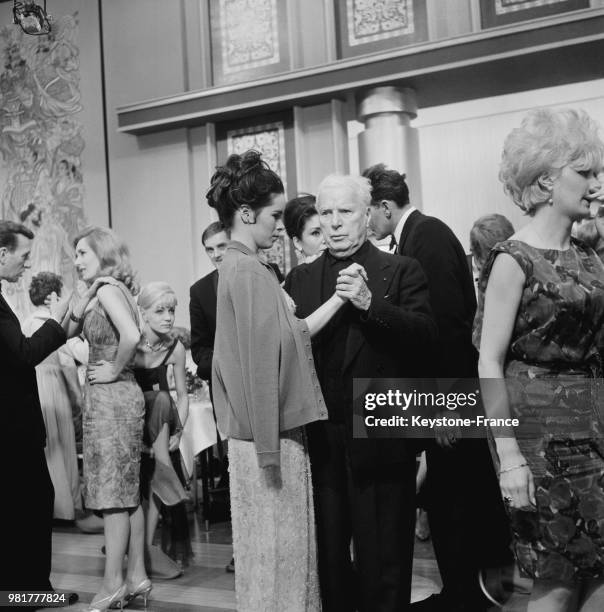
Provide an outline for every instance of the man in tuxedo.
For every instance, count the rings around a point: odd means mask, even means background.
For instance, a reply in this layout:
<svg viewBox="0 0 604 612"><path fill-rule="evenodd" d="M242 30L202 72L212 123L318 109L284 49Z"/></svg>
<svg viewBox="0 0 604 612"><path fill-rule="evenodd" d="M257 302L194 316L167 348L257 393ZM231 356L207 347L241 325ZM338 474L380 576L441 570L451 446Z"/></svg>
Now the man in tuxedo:
<svg viewBox="0 0 604 612"><path fill-rule="evenodd" d="M197 366L197 374L202 380L211 381L211 371L216 324L216 317L218 272L229 238L226 230L220 222L214 222L207 227L202 234L201 240L205 250L215 269L192 285L190 289L190 297L191 349L192 357Z"/></svg>
<svg viewBox="0 0 604 612"><path fill-rule="evenodd" d="M410 600L415 512L415 445L412 441L396 439L352 439L353 378L397 378L413 376L416 370L415 349L435 339L436 327L431 315L425 278L416 260L383 253L366 239L370 199L370 183L361 177L329 176L318 187L317 209L328 249L315 261L295 267L286 278L285 288L297 305L296 316L306 318L336 291L347 302L313 340L313 351L317 373L328 410L328 420L314 423L307 427L315 503L320 587L324 612L400 612L407 609ZM350 538L354 543L356 578L350 556Z"/></svg>
<svg viewBox="0 0 604 612"><path fill-rule="evenodd" d="M428 517L436 556L444 587L442 592L412 606L413 611L479 612L488 606L480 591L477 579L479 568L510 562L508 523L486 440L480 439L457 440L450 434L426 442ZM364 171L372 186L372 200L370 210L370 225L379 240L392 235L397 254L415 258L420 264L427 278L431 305L438 328L438 339L424 359L428 366L424 376L442 379L457 379L456 388L462 390L469 385L476 389L478 354L472 343L472 328L476 307L474 287L463 247L450 228L437 218L424 215L411 204L404 175L379 164Z"/></svg>
<svg viewBox="0 0 604 612"><path fill-rule="evenodd" d="M18 319L0 292L0 429L2 436L0 455L3 477L3 499L0 522L3 533L0 557L0 591L53 591L50 581L52 522L54 499L54 490L49 474L44 452L46 432L38 394L35 366L66 342L66 334L61 324L67 312L68 300L59 301L53 299L50 306L51 316L29 339L22 334ZM25 226L9 221L0 220L0 279L15 284L30 266L29 262L33 233ZM71 604L77 600L77 594L64 594Z"/></svg>

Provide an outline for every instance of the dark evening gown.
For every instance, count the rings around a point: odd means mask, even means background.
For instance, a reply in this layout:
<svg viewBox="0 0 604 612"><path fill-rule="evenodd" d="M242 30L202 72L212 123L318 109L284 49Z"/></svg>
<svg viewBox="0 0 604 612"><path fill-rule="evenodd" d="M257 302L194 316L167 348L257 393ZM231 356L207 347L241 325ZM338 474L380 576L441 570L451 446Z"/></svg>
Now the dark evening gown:
<svg viewBox="0 0 604 612"><path fill-rule="evenodd" d="M496 245L489 256L480 281L479 309L476 317L475 339L480 338L486 285L494 261L499 252L511 255L523 270L526 279L504 367L511 416L520 418L520 426L515 429L516 439L535 479L536 511L509 509L514 539L514 552L521 569L535 579L569 582L577 578L601 577L604 573L604 446L602 420L602 370L600 353L602 348L602 326L604 322L604 266L594 251L573 238L570 248L564 251L539 249L517 240L509 240Z"/></svg>
<svg viewBox="0 0 604 612"><path fill-rule="evenodd" d="M144 393L145 401L145 423L143 440L145 445L150 448L159 434L163 424L167 423L170 436L182 428L177 410L171 397L167 402L165 393L169 394L166 363L174 350L179 340L175 340L169 349L163 361L158 367L150 369L135 368L134 373L137 381ZM183 567L187 566L193 555L192 551L186 506L184 501L172 506L160 505L160 513L162 518L161 547L171 558L181 563ZM141 491L143 496L148 496L149 486L155 467L155 460L147 453L143 453L141 467ZM173 467L183 487L186 481L182 468L180 450L174 450L170 455Z"/></svg>

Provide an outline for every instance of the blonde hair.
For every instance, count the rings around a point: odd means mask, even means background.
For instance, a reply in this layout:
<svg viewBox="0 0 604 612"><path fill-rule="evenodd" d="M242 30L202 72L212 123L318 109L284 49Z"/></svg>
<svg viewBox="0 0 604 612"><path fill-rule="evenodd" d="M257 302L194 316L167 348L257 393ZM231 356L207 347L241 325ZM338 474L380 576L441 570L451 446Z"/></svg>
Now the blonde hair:
<svg viewBox="0 0 604 612"><path fill-rule="evenodd" d="M106 276L111 276L125 285L133 295L137 295L139 287L130 262L129 249L112 229L96 226L89 226L76 236L73 242L74 247L84 238L99 260L100 264L100 274Z"/></svg>
<svg viewBox="0 0 604 612"><path fill-rule="evenodd" d="M167 305L176 307L177 303L177 299L174 290L167 283L160 281L155 281L146 284L141 290L137 298L138 307L142 310L147 310L160 300L163 300Z"/></svg>
<svg viewBox="0 0 604 612"><path fill-rule="evenodd" d="M539 108L528 113L523 120L520 127L513 130L505 140L499 175L505 191L526 214L533 215L537 207L547 202L551 196L551 191L542 179L549 177L554 178L567 165L576 170L601 170L604 158L604 144L599 135L599 125L583 110Z"/></svg>

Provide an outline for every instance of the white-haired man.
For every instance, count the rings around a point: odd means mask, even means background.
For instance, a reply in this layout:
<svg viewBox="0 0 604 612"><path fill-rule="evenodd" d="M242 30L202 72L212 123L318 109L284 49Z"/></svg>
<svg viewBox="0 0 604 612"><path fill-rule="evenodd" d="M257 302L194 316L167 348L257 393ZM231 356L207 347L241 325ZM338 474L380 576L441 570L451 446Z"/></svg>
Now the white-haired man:
<svg viewBox="0 0 604 612"><path fill-rule="evenodd" d="M386 439L352 439L353 378L398 378L415 376L417 369L412 348L435 341L436 329L431 313L426 280L416 260L383 253L366 239L371 198L369 181L361 177L331 175L318 187L317 206L327 249L316 261L293 268L284 285L297 305L296 315L303 318L313 312L335 290L348 302L313 341L313 350L318 377L328 410L329 419L311 424L308 428L317 528L319 575L324 612L338 611L389 612L406 610L410 599L415 511L415 445L408 440ZM349 545L351 536L354 542L356 579L353 574ZM401 345L408 349L401 356Z"/></svg>

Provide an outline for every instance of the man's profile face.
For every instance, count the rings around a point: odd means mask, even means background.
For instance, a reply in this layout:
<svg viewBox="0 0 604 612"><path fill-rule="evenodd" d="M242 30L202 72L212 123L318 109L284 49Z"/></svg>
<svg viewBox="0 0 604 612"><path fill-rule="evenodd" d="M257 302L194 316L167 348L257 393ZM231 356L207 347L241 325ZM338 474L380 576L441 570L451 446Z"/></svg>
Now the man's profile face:
<svg viewBox="0 0 604 612"><path fill-rule="evenodd" d="M360 199L353 189L343 185L324 188L318 199L317 204L321 226L327 246L331 253L338 257L345 257L357 251L366 240L368 217L369 213L368 208Z"/></svg>
<svg viewBox="0 0 604 612"><path fill-rule="evenodd" d="M370 217L369 226L378 240L381 240L392 233L390 220L386 215L386 210L382 202L373 202L369 208L370 212Z"/></svg>
<svg viewBox="0 0 604 612"><path fill-rule="evenodd" d="M219 268L223 258L229 240L225 231L221 231L207 238L204 244L205 251L209 258L217 269Z"/></svg>
<svg viewBox="0 0 604 612"><path fill-rule="evenodd" d="M17 282L20 278L26 269L30 268L31 264L29 259L31 250L31 240L24 235L16 234L17 242L16 248L12 252L6 247L0 247L0 271L1 277L9 282Z"/></svg>

